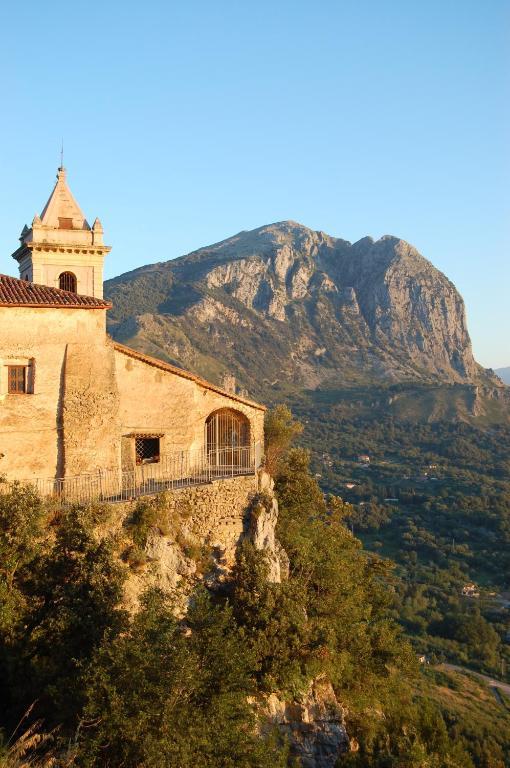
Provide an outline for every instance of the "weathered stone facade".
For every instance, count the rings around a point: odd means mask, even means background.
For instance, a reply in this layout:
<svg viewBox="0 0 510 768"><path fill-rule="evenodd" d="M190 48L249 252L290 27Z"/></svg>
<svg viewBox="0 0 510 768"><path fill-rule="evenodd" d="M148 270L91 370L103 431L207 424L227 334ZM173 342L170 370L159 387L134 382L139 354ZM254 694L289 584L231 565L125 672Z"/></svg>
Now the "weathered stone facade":
<svg viewBox="0 0 510 768"><path fill-rule="evenodd" d="M113 349L105 334L105 309L49 308L22 306L0 306L0 474L5 474L8 479L26 479L38 477L56 477L90 470L98 466L114 466L120 455L120 437L116 419L118 404ZM31 366L30 392L21 394L8 393L8 368L13 365Z"/></svg>
<svg viewBox="0 0 510 768"><path fill-rule="evenodd" d="M161 361L132 357L113 343L105 334L105 310L56 307L0 306L0 473L11 479L21 479L67 477L121 466L121 445L123 468L132 467L135 462L134 434L160 434L161 458L177 450L192 450L204 447L206 417L217 409L226 407L243 414L249 421L251 443L263 440L263 408L171 367ZM30 367L30 391L20 394L8 393L8 368L13 365Z"/></svg>
<svg viewBox="0 0 510 768"><path fill-rule="evenodd" d="M263 442L264 409L245 399L222 390L178 369L119 345L115 343L115 363L120 401L119 415L122 438L122 462L124 468L130 468L134 462L134 444L130 435L138 433L163 433L160 441L163 455L176 450L194 450L204 447L206 418L220 408L228 407L246 416L250 424L250 442Z"/></svg>

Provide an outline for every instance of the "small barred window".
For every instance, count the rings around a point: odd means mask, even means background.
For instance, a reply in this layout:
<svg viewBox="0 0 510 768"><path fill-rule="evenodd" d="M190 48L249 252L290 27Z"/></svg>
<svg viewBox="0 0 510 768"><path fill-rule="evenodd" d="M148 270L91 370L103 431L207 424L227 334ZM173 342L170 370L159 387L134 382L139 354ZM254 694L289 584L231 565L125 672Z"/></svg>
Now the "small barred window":
<svg viewBox="0 0 510 768"><path fill-rule="evenodd" d="M155 463L160 462L160 441L159 437L140 437L135 437L136 464Z"/></svg>

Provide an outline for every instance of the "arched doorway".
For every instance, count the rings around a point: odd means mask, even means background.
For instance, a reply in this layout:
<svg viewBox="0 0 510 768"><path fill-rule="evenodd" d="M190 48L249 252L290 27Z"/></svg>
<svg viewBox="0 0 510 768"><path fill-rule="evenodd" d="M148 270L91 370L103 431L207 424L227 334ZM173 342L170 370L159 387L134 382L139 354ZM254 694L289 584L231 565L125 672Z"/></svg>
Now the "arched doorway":
<svg viewBox="0 0 510 768"><path fill-rule="evenodd" d="M59 289L76 293L77 289L77 280L76 275L69 271L65 271L59 275Z"/></svg>
<svg viewBox="0 0 510 768"><path fill-rule="evenodd" d="M206 442L209 464L215 467L232 468L238 470L247 469L251 466L250 445L250 424L248 418L241 412L228 408L222 408L210 414L206 421Z"/></svg>

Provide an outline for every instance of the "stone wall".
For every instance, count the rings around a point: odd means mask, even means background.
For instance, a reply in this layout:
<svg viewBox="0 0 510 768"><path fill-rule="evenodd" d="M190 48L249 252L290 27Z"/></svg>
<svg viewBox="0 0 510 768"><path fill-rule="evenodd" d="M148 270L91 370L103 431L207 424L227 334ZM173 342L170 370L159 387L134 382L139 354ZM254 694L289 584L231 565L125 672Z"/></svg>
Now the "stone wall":
<svg viewBox="0 0 510 768"><path fill-rule="evenodd" d="M278 513L278 506L272 492L272 479L263 471L259 471L257 475L220 480L200 486L168 491L161 495L112 505L116 522L107 532L116 534L129 564L129 548L133 546L129 528L138 503L157 505L164 530L156 526L150 531L142 558L138 552L136 562L131 562L131 570L126 588L125 605L131 610L136 610L141 592L147 587L156 585L169 592L180 586L185 594L199 578L220 582L229 572L235 561L236 549L243 538L247 538L259 549L267 552L270 566L269 579L277 582L284 575L287 564L286 554L275 539L275 529ZM259 505L261 497L267 506Z"/></svg>
<svg viewBox="0 0 510 768"><path fill-rule="evenodd" d="M98 362L112 373L112 363L108 364L108 355L113 355L106 342L104 309L89 309L9 306L0 308L0 475L5 474L8 479L26 479L61 476L65 471L65 417L64 412L66 356L70 349L69 362L72 373L67 389L67 395L72 399L73 393L80 389L84 393L103 386L104 380L96 381ZM105 416L97 409L84 407L78 417L67 423L75 431L74 447L81 452L80 442L84 440L91 450L82 455L81 470L91 471L98 465L111 462L111 444L99 441L95 436L98 423ZM8 394L7 389L7 365L24 365L31 364L31 392L26 394ZM67 461L73 463L73 445L68 441ZM77 348L81 349L79 365L74 353ZM85 398L85 404L90 405L90 398Z"/></svg>
<svg viewBox="0 0 510 768"><path fill-rule="evenodd" d="M168 502L170 509L175 511L181 519L181 531L188 540L198 543L203 543L211 546L217 559L228 568L233 564L237 545L249 527L249 512L251 504L258 491L258 480L256 475L216 481L206 485L176 490L168 494Z"/></svg>
<svg viewBox="0 0 510 768"><path fill-rule="evenodd" d="M215 391L192 380L127 355L116 349L115 358L120 399L120 420L122 439L122 460L124 468L131 468L135 460L133 433L160 434L161 456L180 450L201 449L204 445L206 419L215 410L226 407L239 411L249 418L251 441L263 443L263 432L264 410Z"/></svg>
<svg viewBox="0 0 510 768"><path fill-rule="evenodd" d="M118 415L119 401L115 372L113 343L103 337L93 345L87 345L74 343L67 345L64 364L62 420L63 430L63 464L66 476L79 475L89 472L96 468L120 467L120 431Z"/></svg>

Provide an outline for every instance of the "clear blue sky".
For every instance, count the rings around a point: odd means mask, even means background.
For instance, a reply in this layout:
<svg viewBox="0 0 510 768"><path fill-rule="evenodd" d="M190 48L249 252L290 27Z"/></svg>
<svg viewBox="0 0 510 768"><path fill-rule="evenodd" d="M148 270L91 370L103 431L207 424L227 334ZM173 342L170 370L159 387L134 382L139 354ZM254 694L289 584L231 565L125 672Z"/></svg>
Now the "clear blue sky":
<svg viewBox="0 0 510 768"><path fill-rule="evenodd" d="M393 234L407 239L454 281L466 300L469 326L478 360L488 366L510 365L510 2L506 0L358 0L316 1L219 0L176 2L25 2L0 4L0 78L2 117L0 124L0 271L17 274L10 256L22 226L41 210L53 184L63 134L70 185L89 220L99 215L112 248L105 274L110 277L145 263L170 259L240 231L287 218L353 241L365 235Z"/></svg>

